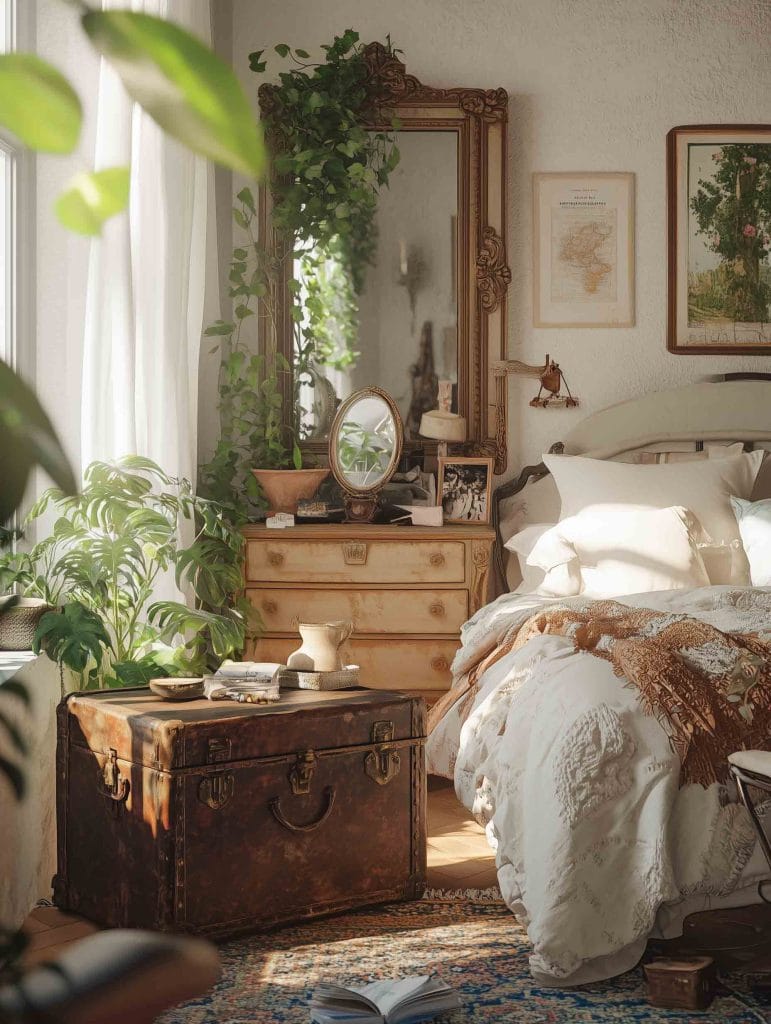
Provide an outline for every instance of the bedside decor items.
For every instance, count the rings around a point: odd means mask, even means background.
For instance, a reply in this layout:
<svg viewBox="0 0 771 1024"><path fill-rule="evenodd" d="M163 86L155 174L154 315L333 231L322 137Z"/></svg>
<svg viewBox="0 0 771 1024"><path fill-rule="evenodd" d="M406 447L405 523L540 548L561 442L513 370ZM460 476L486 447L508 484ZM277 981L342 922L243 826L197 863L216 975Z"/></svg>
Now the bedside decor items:
<svg viewBox="0 0 771 1024"><path fill-rule="evenodd" d="M149 680L148 685L151 692L163 700L174 701L186 701L199 698L204 695L204 678L182 677L176 678L158 678Z"/></svg>
<svg viewBox="0 0 771 1024"><path fill-rule="evenodd" d="M190 702L177 714L145 688L69 695L57 711L57 873L53 883L55 904L106 927L144 928L227 937L369 904L418 899L425 889L426 845L425 705L422 700L399 693L359 689L330 693L288 690L273 704ZM223 874L223 850L238 867ZM124 856L104 856L117 848Z"/></svg>
<svg viewBox="0 0 771 1024"><path fill-rule="evenodd" d="M629 327L634 325L634 174L623 172L553 172L533 174L534 310L533 319L535 327Z"/></svg>
<svg viewBox="0 0 771 1024"><path fill-rule="evenodd" d="M465 418L452 412L435 409L423 414L420 421L419 432L421 436L440 441L437 450L439 456L446 457L448 453L448 446L452 443L461 443L466 440L467 432L467 426Z"/></svg>
<svg viewBox="0 0 771 1024"><path fill-rule="evenodd" d="M377 510L379 492L395 473L402 452L403 432L401 417L394 401L383 389L372 387L354 393L340 405L330 432L328 451L330 467L334 478L343 490L347 522L371 522Z"/></svg>
<svg viewBox="0 0 771 1024"><path fill-rule="evenodd" d="M667 135L668 267L668 350L678 354L771 354L771 201L771 124L761 125L695 125L674 127Z"/></svg>
<svg viewBox="0 0 771 1024"><path fill-rule="evenodd" d="M261 486L269 505L269 515L274 516L278 513L296 514L299 500L312 499L320 486L329 474L328 468L293 469L261 469L253 468L251 472Z"/></svg>
<svg viewBox="0 0 771 1024"><path fill-rule="evenodd" d="M302 642L301 646L289 655L286 663L288 668L297 671L322 673L339 672L345 668L340 652L341 645L350 637L354 629L353 621L337 621L335 622L299 622L298 629Z"/></svg>
<svg viewBox="0 0 771 1024"><path fill-rule="evenodd" d="M473 523L488 524L491 518L491 495L493 472L493 459L473 457L439 458L439 467L437 493L437 504L442 505L445 523Z"/></svg>
<svg viewBox="0 0 771 1024"><path fill-rule="evenodd" d="M290 669L282 669L279 675L279 683L282 688L293 689L303 689L321 691L333 691L358 687L361 685L359 667L353 664L336 671L305 671Z"/></svg>

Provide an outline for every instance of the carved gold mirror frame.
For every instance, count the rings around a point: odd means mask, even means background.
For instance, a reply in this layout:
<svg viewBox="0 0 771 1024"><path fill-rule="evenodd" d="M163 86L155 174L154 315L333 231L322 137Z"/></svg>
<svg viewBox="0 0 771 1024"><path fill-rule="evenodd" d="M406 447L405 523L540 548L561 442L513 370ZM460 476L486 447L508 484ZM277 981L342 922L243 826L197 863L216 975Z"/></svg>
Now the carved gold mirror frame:
<svg viewBox="0 0 771 1024"><path fill-rule="evenodd" d="M364 125L371 130L391 130L390 118L395 115L401 123L398 131L426 131L455 132L458 143L458 219L457 223L458 295L458 411L467 419L468 439L465 452L495 457L495 474L504 472L507 462L506 377L493 369L507 354L507 292L512 276L506 260L506 214L507 210L506 165L508 96L504 89L431 88L406 72L404 64L379 43L370 43L364 50L370 82L385 120ZM277 326L278 348L291 365L293 350L293 335L289 297L285 279ZM269 237L269 189L261 189L259 212L261 238ZM272 85L263 85L258 92L263 114L272 108ZM436 442L406 440L405 450L435 450ZM327 449L326 441L302 442L302 448L320 456ZM291 422L292 380L287 381L284 388L287 422Z"/></svg>

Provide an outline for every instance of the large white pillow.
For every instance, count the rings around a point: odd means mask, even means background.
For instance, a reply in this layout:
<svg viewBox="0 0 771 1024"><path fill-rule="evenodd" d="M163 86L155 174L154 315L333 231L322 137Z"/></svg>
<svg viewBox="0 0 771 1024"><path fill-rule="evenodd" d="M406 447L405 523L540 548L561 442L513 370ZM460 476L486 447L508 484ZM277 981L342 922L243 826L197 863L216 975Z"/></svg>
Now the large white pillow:
<svg viewBox="0 0 771 1024"><path fill-rule="evenodd" d="M737 523L731 508L730 497L749 498L763 458L762 450L729 458L658 465L636 465L572 456L544 455L544 461L555 479L562 501L561 519L568 518L596 504L630 505L652 509L685 507L695 515L712 541L713 551L703 552L711 582L715 584L747 585L749 581L749 565L742 547Z"/></svg>
<svg viewBox="0 0 771 1024"><path fill-rule="evenodd" d="M771 586L771 498L752 502L733 497L731 501L738 524L745 552L749 560L751 583L755 586Z"/></svg>
<svg viewBox="0 0 771 1024"><path fill-rule="evenodd" d="M653 510L630 505L596 505L564 520L542 535L531 552L528 561L545 572L543 591L553 596L571 596L578 593L598 599L655 591L691 589L709 585L710 581L696 543L696 536L703 532L700 525L686 508L678 507ZM562 593L553 593L563 587Z"/></svg>
<svg viewBox="0 0 771 1024"><path fill-rule="evenodd" d="M507 580L510 590L515 590L519 593L531 593L537 590L543 582L544 576L544 571L536 567L529 565L527 559L538 540L545 532L556 526L555 522L530 524L510 536L503 546L516 557L519 569L520 581L516 580L510 558L507 568Z"/></svg>

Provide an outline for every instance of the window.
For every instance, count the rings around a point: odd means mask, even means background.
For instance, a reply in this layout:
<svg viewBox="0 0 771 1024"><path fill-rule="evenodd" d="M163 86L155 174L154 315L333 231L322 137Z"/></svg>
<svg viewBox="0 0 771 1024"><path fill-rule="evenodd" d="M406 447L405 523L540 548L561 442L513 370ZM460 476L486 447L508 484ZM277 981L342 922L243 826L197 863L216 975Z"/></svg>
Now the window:
<svg viewBox="0 0 771 1024"><path fill-rule="evenodd" d="M19 182L20 168L26 159L19 145L10 137L0 135L0 358L13 365L18 361L17 347L20 250L18 233L20 196ZM7 52L16 48L16 0L0 0L0 51Z"/></svg>

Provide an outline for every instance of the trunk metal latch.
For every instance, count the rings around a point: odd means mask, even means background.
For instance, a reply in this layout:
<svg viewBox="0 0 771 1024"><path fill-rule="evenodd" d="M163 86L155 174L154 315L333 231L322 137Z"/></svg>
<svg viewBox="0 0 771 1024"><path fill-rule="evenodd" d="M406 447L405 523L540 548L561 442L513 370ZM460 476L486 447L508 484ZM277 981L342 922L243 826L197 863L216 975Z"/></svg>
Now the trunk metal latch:
<svg viewBox="0 0 771 1024"><path fill-rule="evenodd" d="M365 773L379 785L386 785L400 772L400 755L387 746L394 740L394 725L392 721L382 721L374 723L371 734L372 743L376 745L376 749L368 753L365 757Z"/></svg>

